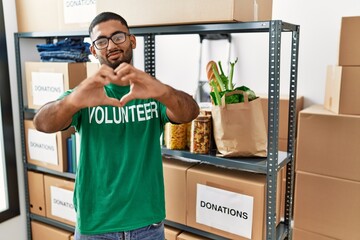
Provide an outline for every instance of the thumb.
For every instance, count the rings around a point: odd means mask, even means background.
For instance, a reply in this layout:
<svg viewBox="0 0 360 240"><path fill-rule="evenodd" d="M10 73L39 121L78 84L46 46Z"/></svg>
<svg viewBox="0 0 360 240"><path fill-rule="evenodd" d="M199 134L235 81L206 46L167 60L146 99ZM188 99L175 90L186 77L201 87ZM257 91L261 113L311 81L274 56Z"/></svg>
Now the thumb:
<svg viewBox="0 0 360 240"><path fill-rule="evenodd" d="M132 96L131 92L130 92L126 94L120 99L120 105L123 106L125 105L130 101L134 99L133 94Z"/></svg>

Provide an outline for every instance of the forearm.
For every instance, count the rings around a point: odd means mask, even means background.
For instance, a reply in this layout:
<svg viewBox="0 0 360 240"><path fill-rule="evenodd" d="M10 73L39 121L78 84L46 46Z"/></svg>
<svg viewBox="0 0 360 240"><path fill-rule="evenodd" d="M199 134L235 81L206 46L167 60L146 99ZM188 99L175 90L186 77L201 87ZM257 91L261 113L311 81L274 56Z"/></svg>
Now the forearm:
<svg viewBox="0 0 360 240"><path fill-rule="evenodd" d="M167 107L167 114L171 121L178 123L186 123L191 121L196 118L199 114L199 107L195 100L188 94L182 91L177 90L167 85L164 85L164 94L157 99L161 102Z"/></svg>
<svg viewBox="0 0 360 240"><path fill-rule="evenodd" d="M69 96L64 98L64 99L48 103L39 109L33 120L36 130L47 133L52 133L63 130L71 124L72 117L79 109L69 101Z"/></svg>

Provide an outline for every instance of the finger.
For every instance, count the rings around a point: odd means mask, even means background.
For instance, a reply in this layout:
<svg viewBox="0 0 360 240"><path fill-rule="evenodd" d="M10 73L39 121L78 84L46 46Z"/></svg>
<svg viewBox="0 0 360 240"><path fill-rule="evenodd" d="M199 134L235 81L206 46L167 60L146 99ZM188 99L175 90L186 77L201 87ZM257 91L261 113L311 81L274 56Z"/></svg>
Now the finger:
<svg viewBox="0 0 360 240"><path fill-rule="evenodd" d="M120 70L128 67L131 66L131 65L125 62L121 63L115 70L115 72L120 71Z"/></svg>
<svg viewBox="0 0 360 240"><path fill-rule="evenodd" d="M134 71L134 67L132 65L125 63L120 64L115 70L114 69L115 74L121 77L125 76L132 73Z"/></svg>
<svg viewBox="0 0 360 240"><path fill-rule="evenodd" d="M130 101L134 99L133 95L130 93L129 93L125 95L120 99L120 106L124 106Z"/></svg>
<svg viewBox="0 0 360 240"><path fill-rule="evenodd" d="M103 105L115 106L116 107L121 107L123 106L119 100L115 98L109 97L108 97L104 99L104 101Z"/></svg>

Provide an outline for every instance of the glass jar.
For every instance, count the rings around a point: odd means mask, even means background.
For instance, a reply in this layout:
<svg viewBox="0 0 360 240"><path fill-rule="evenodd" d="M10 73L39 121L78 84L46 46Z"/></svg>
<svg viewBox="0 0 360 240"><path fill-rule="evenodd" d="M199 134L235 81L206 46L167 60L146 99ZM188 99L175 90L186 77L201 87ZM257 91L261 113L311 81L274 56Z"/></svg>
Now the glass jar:
<svg viewBox="0 0 360 240"><path fill-rule="evenodd" d="M166 131L165 138L165 143L167 148L169 149L173 149L182 150L186 149L187 143L187 124L177 124L167 123L165 127L165 133Z"/></svg>
<svg viewBox="0 0 360 240"><path fill-rule="evenodd" d="M190 151L190 152L195 153L204 154L208 154L210 150L211 136L211 116L207 115L206 116L202 115L201 115L192 121L191 130Z"/></svg>

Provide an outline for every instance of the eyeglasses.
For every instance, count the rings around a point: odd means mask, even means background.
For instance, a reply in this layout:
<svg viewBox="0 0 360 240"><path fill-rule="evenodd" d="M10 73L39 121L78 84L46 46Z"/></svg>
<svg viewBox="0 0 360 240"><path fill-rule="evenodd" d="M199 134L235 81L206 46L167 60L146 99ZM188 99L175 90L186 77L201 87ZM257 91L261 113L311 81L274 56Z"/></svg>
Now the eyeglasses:
<svg viewBox="0 0 360 240"><path fill-rule="evenodd" d="M93 45L99 50L101 50L107 48L109 43L109 38L114 44L118 45L126 41L126 36L128 36L132 35L124 32L115 32L114 34L109 37L101 37L93 41Z"/></svg>

